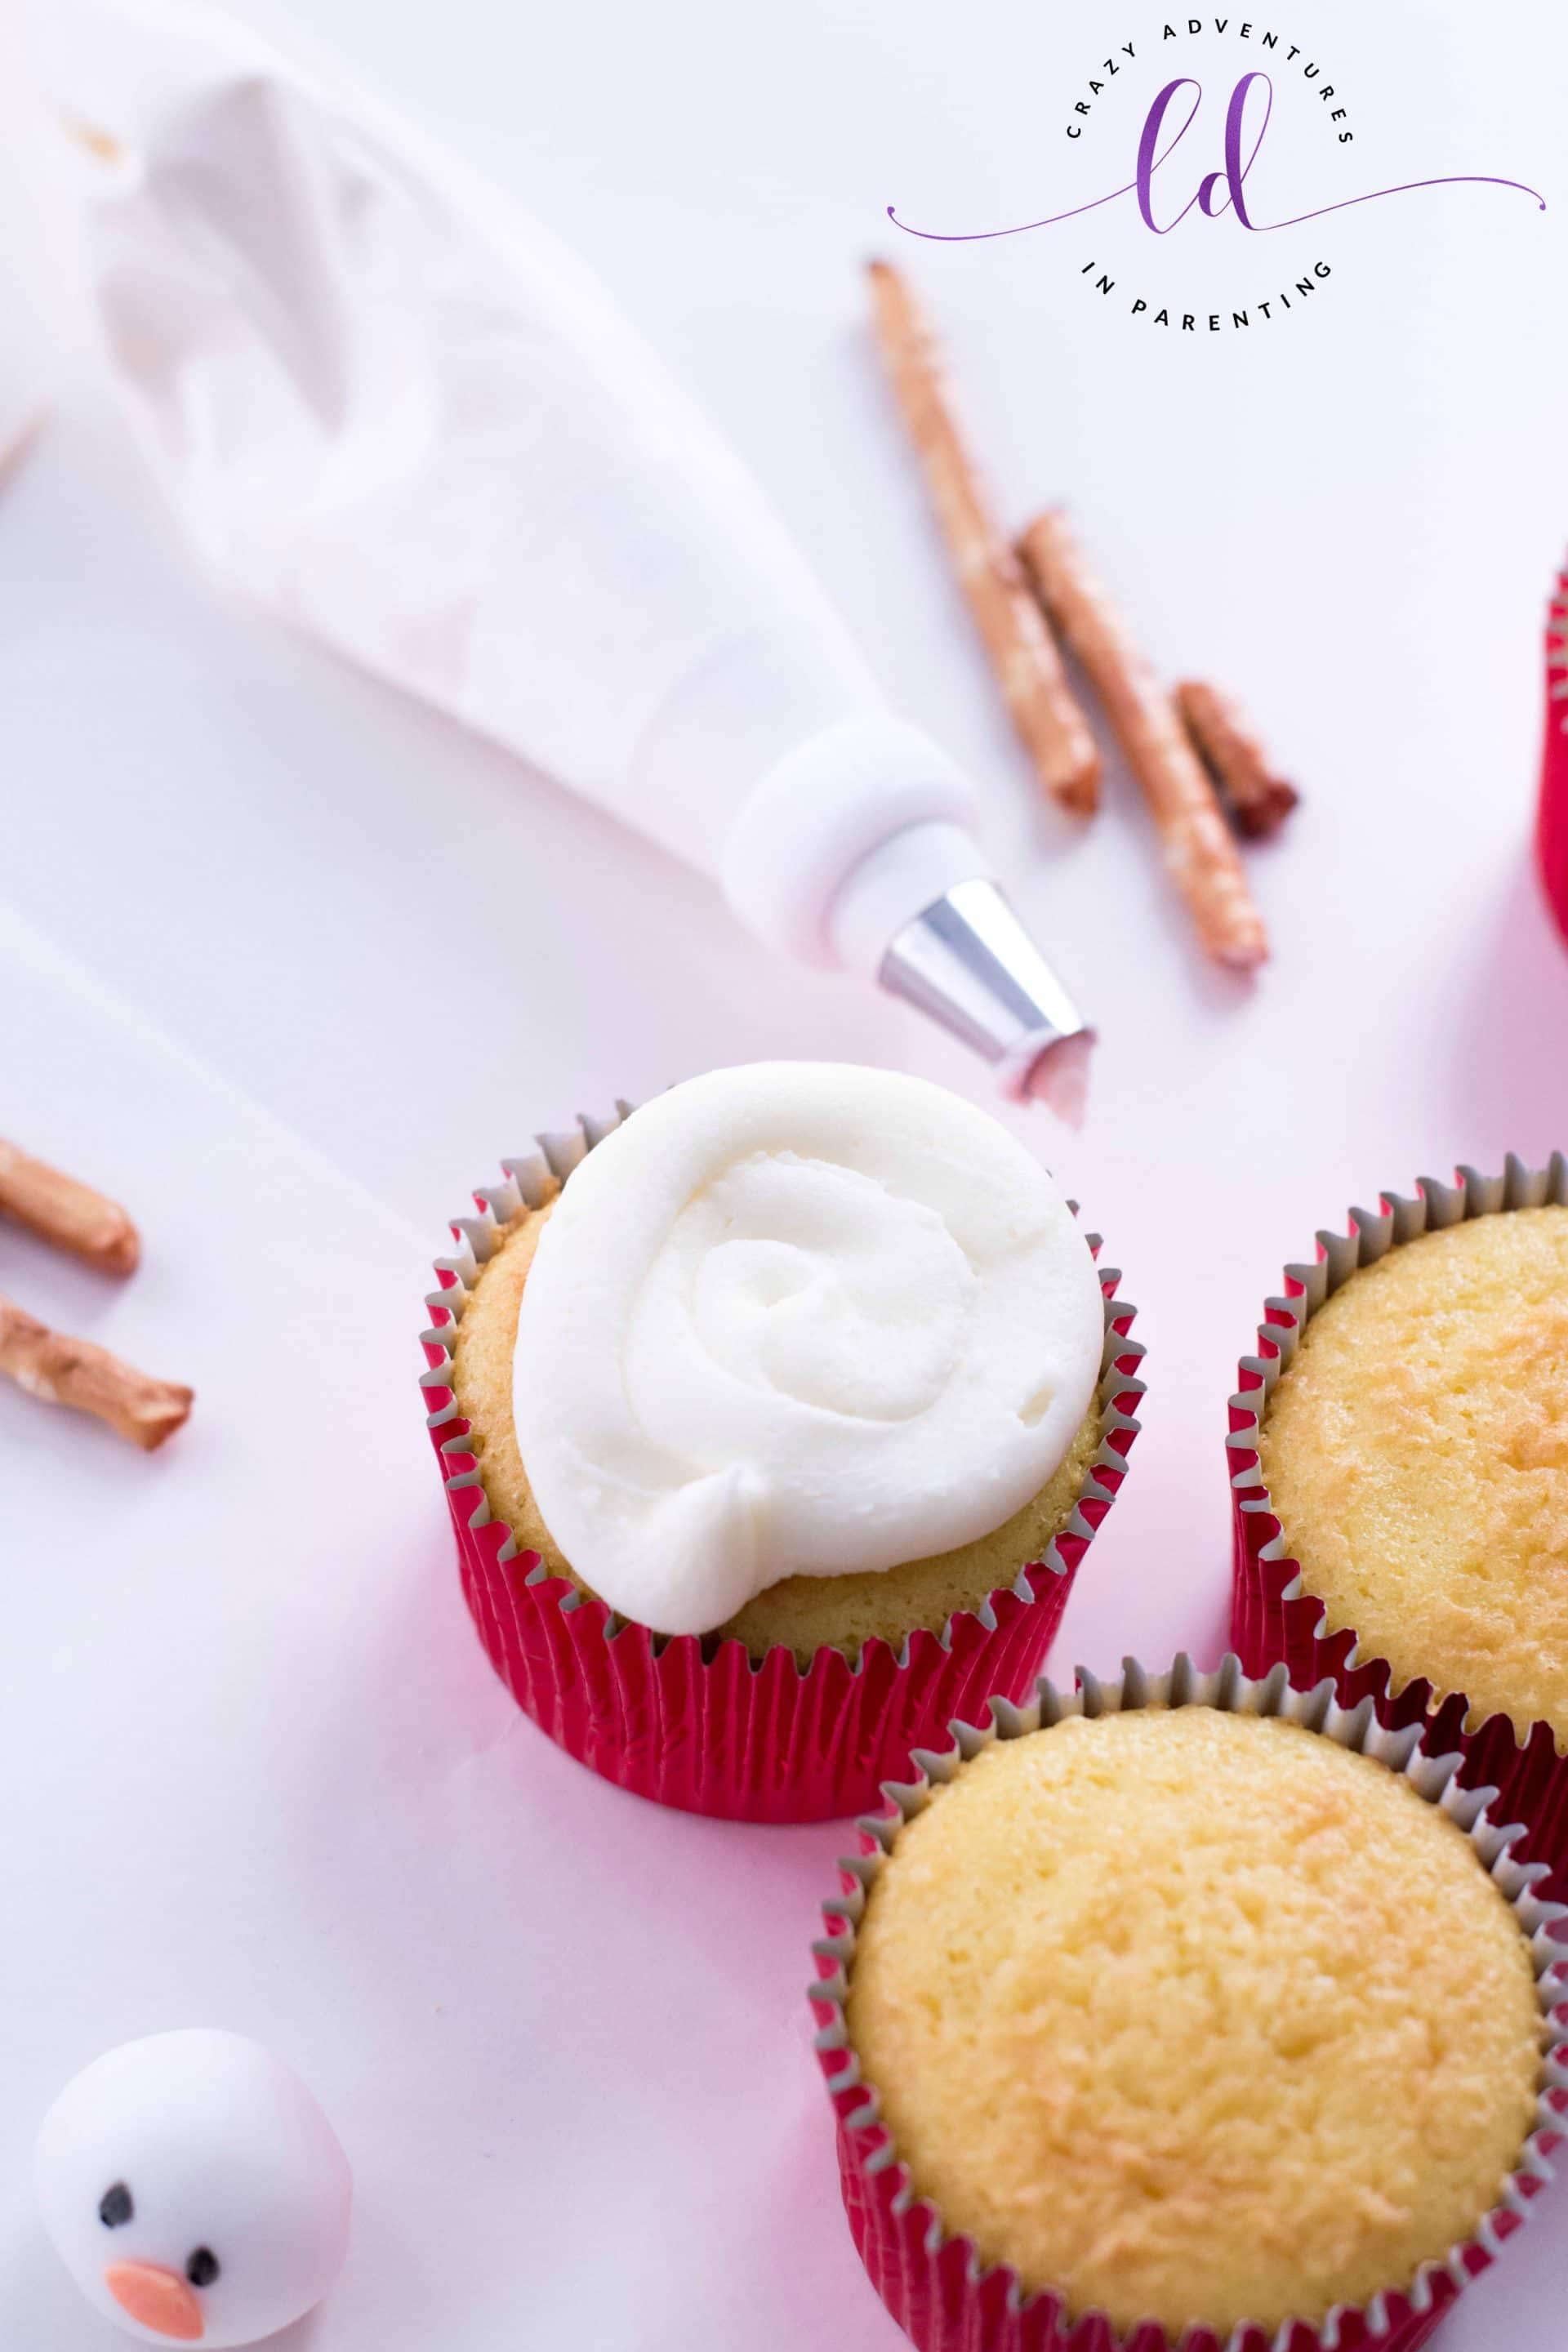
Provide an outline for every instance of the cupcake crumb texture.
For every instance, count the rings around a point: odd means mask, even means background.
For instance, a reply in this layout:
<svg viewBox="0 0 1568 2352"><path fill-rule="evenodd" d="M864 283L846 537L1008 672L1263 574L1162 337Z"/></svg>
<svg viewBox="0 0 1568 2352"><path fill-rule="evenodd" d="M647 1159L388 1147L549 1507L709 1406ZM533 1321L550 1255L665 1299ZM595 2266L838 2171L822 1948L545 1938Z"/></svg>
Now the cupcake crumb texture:
<svg viewBox="0 0 1568 2352"><path fill-rule="evenodd" d="M1152 2316L1173 2335L1197 2322L1225 2333L1247 2317L1269 2328L1408 2284L1419 2266L1468 2236L1496 2200L1532 2126L1543 2032L1527 1940L1463 1833L1387 1768L1288 1722L1194 1707L1080 1718L987 1748L903 1829L873 1888L858 1943L847 2013L849 2035L916 2187L988 2262L1013 2264L1026 2290L1056 2287L1074 2315L1097 2308L1125 2330Z"/></svg>
<svg viewBox="0 0 1568 2352"><path fill-rule="evenodd" d="M1328 1632L1355 1631L1363 1654L1388 1660L1397 1687L1425 1675L1442 1696L1459 1691L1470 1701L1472 1726L1492 1714L1509 1715L1521 1738L1541 1718L1568 1751L1568 1209L1551 1206L1485 1215L1400 1246L1352 1277L1306 1324L1294 1361L1277 1384L1259 1436L1261 1471L1307 1591L1325 1604Z"/></svg>

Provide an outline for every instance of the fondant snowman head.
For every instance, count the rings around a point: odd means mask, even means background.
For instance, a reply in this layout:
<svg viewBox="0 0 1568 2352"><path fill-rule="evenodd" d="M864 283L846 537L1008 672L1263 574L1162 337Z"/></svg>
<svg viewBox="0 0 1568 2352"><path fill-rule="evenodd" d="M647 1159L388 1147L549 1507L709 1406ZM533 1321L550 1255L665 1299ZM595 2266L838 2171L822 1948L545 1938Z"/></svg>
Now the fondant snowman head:
<svg viewBox="0 0 1568 2352"><path fill-rule="evenodd" d="M37 2148L37 2189L45 2227L79 2287L95 2306L144 2343L187 2342L216 2348L248 2344L283 2328L314 2305L332 2284L346 2250L352 2183L343 2150L312 2095L287 2066L257 2043L229 2032L193 2029L123 2044L73 2079L44 2120Z"/></svg>

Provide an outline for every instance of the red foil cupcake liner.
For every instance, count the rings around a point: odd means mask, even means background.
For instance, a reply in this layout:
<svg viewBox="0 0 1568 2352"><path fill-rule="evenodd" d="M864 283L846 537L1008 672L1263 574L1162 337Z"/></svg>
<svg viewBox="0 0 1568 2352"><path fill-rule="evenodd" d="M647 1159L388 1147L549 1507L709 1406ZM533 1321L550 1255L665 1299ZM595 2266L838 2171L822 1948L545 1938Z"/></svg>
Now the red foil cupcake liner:
<svg viewBox="0 0 1568 2352"><path fill-rule="evenodd" d="M941 1635L920 1628L896 1651L880 1639L866 1643L857 1662L825 1647L804 1673L784 1646L754 1662L741 1643L658 1636L549 1574L490 1512L449 1382L451 1352L468 1286L521 1207L538 1206L630 1108L621 1104L615 1118L540 1139L540 1153L505 1164L505 1182L475 1194L479 1215L453 1222L459 1254L437 1263L440 1288L427 1299L433 1321L423 1336L429 1433L444 1475L465 1596L487 1655L520 1706L564 1749L606 1779L647 1799L700 1813L760 1822L805 1822L851 1813L875 1802L881 1782L905 1769L915 1747L942 1739L952 1719L978 1713L993 1693L1021 1696L1032 1688L1057 1628L1079 1565L1121 1485L1135 1433L1142 1345L1129 1336L1134 1309L1114 1299L1118 1273L1100 1270L1107 1328L1100 1391L1103 1438L1071 1518L1046 1552L975 1612L957 1612Z"/></svg>
<svg viewBox="0 0 1568 2352"><path fill-rule="evenodd" d="M1548 617L1545 643L1546 702L1541 784L1536 839L1537 858L1542 884L1561 929L1568 939L1568 569L1559 574Z"/></svg>
<svg viewBox="0 0 1568 2352"><path fill-rule="evenodd" d="M1462 1788L1456 1757L1431 1754L1413 1726L1397 1731L1382 1727L1370 1702L1342 1709L1327 1680L1310 1691L1291 1686L1281 1665L1261 1682L1247 1678L1233 1654L1214 1674L1199 1674L1184 1655L1158 1677L1130 1658L1120 1681L1103 1685L1079 1668L1078 1691L1064 1695L1042 1679L1028 1706L994 1702L987 1729L954 1724L955 1746L914 1759L920 1778L885 1790L886 1810L859 1822L860 1853L839 1864L841 1894L824 1906L830 1935L814 1947L818 1979L808 1993L819 2026L816 2045L836 2111L842 2194L855 2245L883 2303L921 2352L1413 2352L1427 2340L1468 2280L1489 2266L1551 2179L1568 2110L1568 2009L1557 2006L1568 1961L1551 1931L1563 1911L1536 1893L1543 1870L1515 1856L1520 1826L1496 1827L1485 1807L1489 1791ZM1500 2200L1468 2239L1366 2306L1338 2305L1321 2322L1291 2320L1274 2329L1245 2322L1223 2338L1211 2327L1190 2326L1174 2341L1154 2320L1120 2333L1101 2312L1071 2314L1056 2292L1025 2293L1010 2267L985 2264L968 2238L949 2233L934 2203L918 2197L847 2037L844 2011L868 1892L905 1822L928 1803L931 1790L995 1738L1015 1738L1071 1716L1187 1704L1285 1717L1389 1764L1466 1831L1530 1939L1542 2011L1551 2026L1534 2126Z"/></svg>
<svg viewBox="0 0 1568 2352"><path fill-rule="evenodd" d="M1257 1675L1283 1661L1293 1681L1308 1687L1328 1675L1345 1706L1370 1696L1385 1725L1424 1725L1429 1746L1460 1754L1464 1784L1497 1790L1499 1817L1526 1825L1532 1859L1549 1866L1552 1898L1568 1900L1568 1760L1560 1756L1550 1726L1537 1721L1521 1739L1507 1715L1493 1715L1467 1729L1472 1709L1463 1694L1443 1694L1425 1678L1399 1685L1388 1663L1364 1650L1353 1630L1327 1631L1325 1606L1307 1590L1262 1476L1258 1439L1267 1402L1310 1316L1356 1271L1409 1240L1477 1216L1568 1201L1568 1160L1559 1152L1544 1170L1532 1171L1512 1154L1497 1178L1461 1168L1453 1185L1421 1177L1415 1199L1383 1193L1379 1213L1352 1210L1349 1236L1320 1232L1315 1263L1286 1266L1284 1296L1268 1300L1256 1355L1241 1360L1238 1390L1230 1401L1227 1446L1233 1501L1234 1560L1231 1640L1247 1672Z"/></svg>

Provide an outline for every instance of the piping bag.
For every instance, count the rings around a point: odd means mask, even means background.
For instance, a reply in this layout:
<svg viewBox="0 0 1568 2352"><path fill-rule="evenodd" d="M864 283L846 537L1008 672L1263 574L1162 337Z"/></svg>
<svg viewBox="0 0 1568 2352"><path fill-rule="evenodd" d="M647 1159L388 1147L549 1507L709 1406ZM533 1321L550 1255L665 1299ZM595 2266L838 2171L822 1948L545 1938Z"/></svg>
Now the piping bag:
<svg viewBox="0 0 1568 2352"><path fill-rule="evenodd" d="M190 535L212 564L289 622L502 744L716 880L744 923L782 953L810 964L860 970L945 1025L992 1062L1006 1092L1039 1094L1068 1118L1080 1114L1090 1032L1007 902L977 841L972 786L940 747L898 717L762 488L575 256L321 61L281 53L203 0L39 0L32 43L45 97L74 138L82 187L82 254L109 356L154 469Z"/></svg>

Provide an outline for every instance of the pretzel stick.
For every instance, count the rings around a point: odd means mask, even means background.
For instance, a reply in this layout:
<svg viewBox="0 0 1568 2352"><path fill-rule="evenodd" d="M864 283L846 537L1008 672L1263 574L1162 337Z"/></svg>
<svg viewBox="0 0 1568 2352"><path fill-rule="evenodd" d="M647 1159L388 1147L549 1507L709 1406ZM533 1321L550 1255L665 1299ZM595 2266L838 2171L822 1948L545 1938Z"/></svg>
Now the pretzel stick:
<svg viewBox="0 0 1568 2352"><path fill-rule="evenodd" d="M950 402L944 364L927 320L900 273L888 262L868 264L879 345L956 573L1020 737L1049 796L1065 808L1079 815L1092 814L1099 802L1099 750L1068 682L1050 627L1031 595L1014 551L996 524Z"/></svg>
<svg viewBox="0 0 1568 2352"><path fill-rule="evenodd" d="M154 1450L187 1420L193 1401L190 1388L152 1379L94 1343L55 1333L11 1301L0 1296L0 1370L34 1398L95 1414L144 1451Z"/></svg>
<svg viewBox="0 0 1568 2352"><path fill-rule="evenodd" d="M1218 780L1238 832L1258 839L1275 832L1300 800L1296 788L1276 772L1261 742L1232 699L1206 682L1190 680L1179 683L1175 690L1177 706L1193 741Z"/></svg>
<svg viewBox="0 0 1568 2352"><path fill-rule="evenodd" d="M1149 803L1173 877L1189 904L1201 942L1215 961L1249 970L1267 959L1268 942L1262 921L1251 899L1237 847L1208 776L1188 740L1174 707L1058 511L1049 511L1030 523L1019 545L1024 561L1043 601L1089 675Z"/></svg>
<svg viewBox="0 0 1568 2352"><path fill-rule="evenodd" d="M15 1145L0 1139L0 1213L24 1223L46 1240L117 1275L130 1275L138 1264L141 1247L136 1228L126 1210L84 1183L34 1159Z"/></svg>

